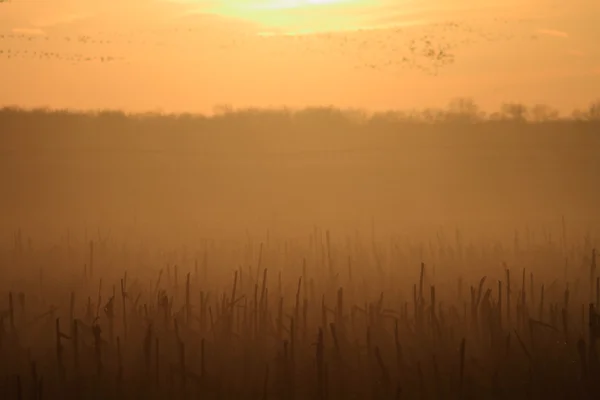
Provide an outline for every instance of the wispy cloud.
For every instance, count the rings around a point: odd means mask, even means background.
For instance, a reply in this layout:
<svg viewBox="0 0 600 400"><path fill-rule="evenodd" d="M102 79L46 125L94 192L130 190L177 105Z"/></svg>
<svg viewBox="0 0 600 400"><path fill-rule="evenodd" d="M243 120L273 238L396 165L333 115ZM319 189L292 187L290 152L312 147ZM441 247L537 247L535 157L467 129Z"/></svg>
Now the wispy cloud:
<svg viewBox="0 0 600 400"><path fill-rule="evenodd" d="M552 29L538 29L536 32L539 34L556 37L566 38L570 37L568 33L564 31Z"/></svg>
<svg viewBox="0 0 600 400"><path fill-rule="evenodd" d="M285 33L299 32L345 31L349 30L386 28L398 26L423 25L430 23L457 19L478 19L490 15L499 18L520 18L533 17L532 11L520 6L518 0L507 0L503 2L492 0L484 5L475 0L340 0L326 4L302 0L275 1L270 0L161 0L188 5L188 9L198 13L215 14L229 19L250 21L265 30ZM286 7L271 7L276 3Z"/></svg>
<svg viewBox="0 0 600 400"><path fill-rule="evenodd" d="M10 31L17 34L22 34L36 36L42 36L46 35L46 31L45 33L42 29L36 28L14 28Z"/></svg>
<svg viewBox="0 0 600 400"><path fill-rule="evenodd" d="M42 28L45 27L51 27L59 25L68 24L81 21L92 16L88 14L77 14L73 14L51 15L36 18L31 21L32 25Z"/></svg>

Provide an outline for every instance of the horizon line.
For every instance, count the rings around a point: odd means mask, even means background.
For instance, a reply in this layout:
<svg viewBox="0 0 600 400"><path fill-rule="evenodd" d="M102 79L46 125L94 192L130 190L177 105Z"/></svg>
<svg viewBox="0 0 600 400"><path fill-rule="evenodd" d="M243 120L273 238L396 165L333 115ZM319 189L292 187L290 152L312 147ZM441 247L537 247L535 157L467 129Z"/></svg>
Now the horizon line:
<svg viewBox="0 0 600 400"><path fill-rule="evenodd" d="M468 97L459 97L452 100L443 107L434 106L417 108L391 108L380 110L372 110L362 107L346 107L329 104L298 106L281 105L277 106L234 106L230 104L215 104L212 108L212 112L190 111L172 111L164 110L159 107L140 111L132 111L116 108L84 108L41 106L22 106L15 104L0 105L0 114L8 112L27 113L63 113L76 115L121 114L126 117L153 116L171 117L175 116L216 117L227 115L249 113L270 113L274 112L292 114L314 111L331 111L350 116L355 116L359 115L366 119L384 115L392 115L408 117L426 117L428 112L433 112L439 115L469 115L472 120L493 121L493 117L506 115L506 110L502 110L502 106L522 106L524 118L519 119L525 122L532 122L527 115L538 107L543 108L547 117L540 122L578 120L587 113L593 113L592 120L600 120L600 95L597 99L591 100L585 108L574 108L568 113L563 113L557 108L545 103L537 103L529 104L517 101L508 101L502 102L500 107L492 111L487 111L479 107L476 101ZM455 100L462 101L466 100L475 107L469 110L452 110L452 105ZM434 118L429 118L432 122L436 122Z"/></svg>

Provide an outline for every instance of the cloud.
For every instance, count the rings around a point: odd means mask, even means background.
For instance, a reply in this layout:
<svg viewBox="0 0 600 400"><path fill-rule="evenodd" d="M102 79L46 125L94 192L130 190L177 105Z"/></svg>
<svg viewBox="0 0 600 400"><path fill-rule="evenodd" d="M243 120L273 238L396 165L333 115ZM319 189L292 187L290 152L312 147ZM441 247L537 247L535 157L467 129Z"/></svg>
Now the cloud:
<svg viewBox="0 0 600 400"><path fill-rule="evenodd" d="M552 29L538 29L536 32L539 34L556 37L566 38L570 37L568 33L564 31Z"/></svg>
<svg viewBox="0 0 600 400"><path fill-rule="evenodd" d="M197 29L221 31L242 32L258 32L261 28L259 24L251 21L209 13L195 9L196 10L187 10L178 14L171 18L170 22L186 26L193 26Z"/></svg>
<svg viewBox="0 0 600 400"><path fill-rule="evenodd" d="M65 24L69 24L83 20L92 16L88 14L62 14L64 15L44 16L46 17L36 18L31 21L31 24L37 27L51 27Z"/></svg>
<svg viewBox="0 0 600 400"><path fill-rule="evenodd" d="M46 31L45 33L42 29L36 28L14 28L10 31L17 34L22 34L34 36L42 36L46 35Z"/></svg>

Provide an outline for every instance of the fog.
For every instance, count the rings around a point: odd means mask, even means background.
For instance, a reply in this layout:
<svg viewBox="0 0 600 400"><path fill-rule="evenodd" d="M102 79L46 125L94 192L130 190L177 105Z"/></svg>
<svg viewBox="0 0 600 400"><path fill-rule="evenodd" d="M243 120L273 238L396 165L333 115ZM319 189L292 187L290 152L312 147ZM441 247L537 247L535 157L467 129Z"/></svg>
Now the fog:
<svg viewBox="0 0 600 400"><path fill-rule="evenodd" d="M5 189L0 201L5 236L20 228L33 237L50 237L70 231L74 236L99 230L127 235L150 233L154 236L189 241L198 236L261 234L268 229L281 233L306 232L318 225L343 234L360 230L405 234L416 229L432 234L442 227L450 231L458 228L473 234L513 234L515 229L557 230L563 217L572 228L595 229L600 213L597 203L600 171L598 122L570 119L539 122L487 118L471 122L451 113L438 115L438 122L426 122L422 114L379 113L324 108L300 110L229 110L213 116L177 115L128 115L114 111L91 114L38 110L29 112L5 108L0 115L2 153L0 175Z"/></svg>

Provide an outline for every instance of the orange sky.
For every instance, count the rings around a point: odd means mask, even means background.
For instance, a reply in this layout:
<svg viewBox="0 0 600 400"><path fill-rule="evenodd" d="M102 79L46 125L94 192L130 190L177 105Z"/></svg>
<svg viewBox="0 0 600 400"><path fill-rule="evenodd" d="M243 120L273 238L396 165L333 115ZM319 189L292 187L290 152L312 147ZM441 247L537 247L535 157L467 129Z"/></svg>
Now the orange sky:
<svg viewBox="0 0 600 400"><path fill-rule="evenodd" d="M599 0L503 0L476 1L472 0L185 0L121 0L115 3L92 0L11 0L0 5L0 104L9 105L91 108L125 108L129 110L210 111L215 104L230 104L235 106L330 105L376 109L442 106L455 96L472 96L484 107L493 108L503 101L551 104L566 111L600 97L600 27L596 20L600 12Z"/></svg>

